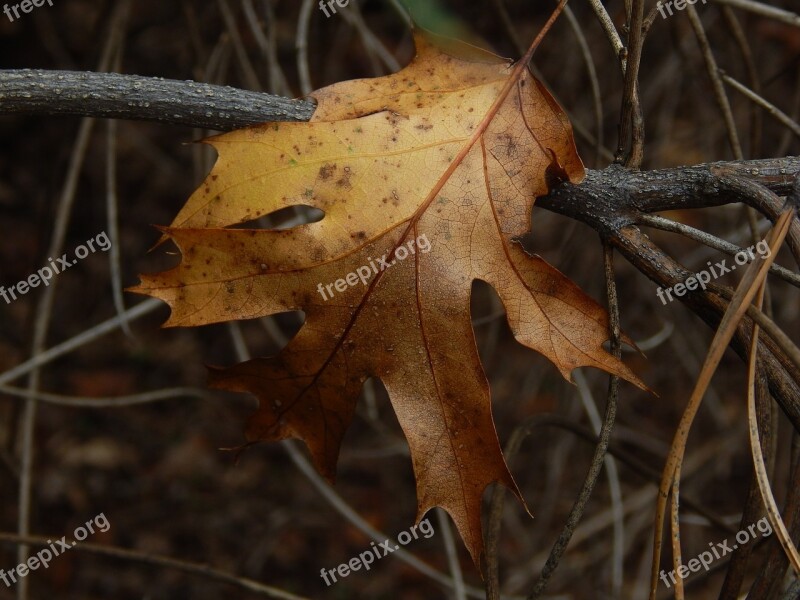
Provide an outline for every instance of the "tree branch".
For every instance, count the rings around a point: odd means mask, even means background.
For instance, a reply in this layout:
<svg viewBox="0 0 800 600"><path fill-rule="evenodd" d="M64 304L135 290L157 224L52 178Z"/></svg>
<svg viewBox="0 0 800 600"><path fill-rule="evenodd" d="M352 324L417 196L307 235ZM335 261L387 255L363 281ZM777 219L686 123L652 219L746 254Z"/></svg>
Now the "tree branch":
<svg viewBox="0 0 800 600"><path fill-rule="evenodd" d="M639 224L641 214L672 210L705 208L740 202L751 206L774 221L781 207L775 196L787 196L793 192L796 179L800 176L800 157L720 162L648 171L632 171L615 164L598 171L587 170L586 180L577 185L565 183L554 189L550 195L537 199L535 205L583 222L605 237L612 236L624 227ZM794 220L786 243L800 264L800 222Z"/></svg>
<svg viewBox="0 0 800 600"><path fill-rule="evenodd" d="M800 171L800 158L789 157L782 159L730 162L645 172L630 171L615 164L601 171L590 171L581 184L563 183L553 189L550 195L537 199L535 205L585 223L613 245L636 268L659 286L669 288L695 274L657 247L637 226L642 214L663 210L712 206L735 202L743 202L757 209L774 221L783 207L777 196L793 193ZM770 338L766 337L760 341L759 365L767 375L770 389L796 430L800 432L800 374L789 358ZM716 328L727 306L728 293L713 282L704 290L689 291L678 299L712 328ZM746 360L753 322L747 317L740 324L730 346ZM787 241L800 265L800 222L795 218Z"/></svg>
<svg viewBox="0 0 800 600"><path fill-rule="evenodd" d="M294 100L269 94L195 82L109 73L33 70L0 70L0 114L47 115L62 115L139 120L226 131L268 121L307 121L313 112L315 104L306 100Z"/></svg>

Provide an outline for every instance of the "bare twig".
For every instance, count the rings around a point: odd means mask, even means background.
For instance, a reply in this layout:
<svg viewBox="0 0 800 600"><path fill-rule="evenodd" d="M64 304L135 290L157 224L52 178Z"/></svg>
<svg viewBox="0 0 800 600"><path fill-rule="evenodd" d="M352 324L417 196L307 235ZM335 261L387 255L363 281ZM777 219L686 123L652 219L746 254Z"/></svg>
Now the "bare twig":
<svg viewBox="0 0 800 600"><path fill-rule="evenodd" d="M599 81L595 64L592 54L585 36L578 20L569 6L565 7L565 16L576 37L582 55L587 68L587 73L591 86L597 132L595 146L595 166L599 166L602 158L603 142L603 126L602 103Z"/></svg>
<svg viewBox="0 0 800 600"><path fill-rule="evenodd" d="M33 370L75 350L91 342L100 337L120 328L124 322L134 320L163 306L163 302L157 299L148 299L127 310L123 314L107 320L45 351L35 355L30 359L0 374L0 385L9 383L27 374Z"/></svg>
<svg viewBox="0 0 800 600"><path fill-rule="evenodd" d="M447 511L437 507L435 511L447 558L450 573L454 583L453 592L453 596L455 600L466 600L466 590L462 571L458 559L458 551Z"/></svg>
<svg viewBox="0 0 800 600"><path fill-rule="evenodd" d="M624 46L614 23L600 0L589 0L589 3L594 11L600 23L603 28L615 54L620 61L622 72L625 73L626 63L626 58L624 54Z"/></svg>
<svg viewBox="0 0 800 600"><path fill-rule="evenodd" d="M285 94L289 92L289 87L278 58L275 36L275 20L271 3L267 1L265 5L267 33L262 30L261 24L251 0L242 0L242 5L246 18L246 22L251 31L256 42L260 47L264 60L268 67L269 77L269 92Z"/></svg>
<svg viewBox="0 0 800 600"><path fill-rule="evenodd" d="M62 406L89 408L113 408L124 407L172 399L183 398L208 399L213 397L212 393L204 389L188 388L166 388L150 392L114 397L74 397L42 392L30 393L22 388L0 385L0 392L10 395Z"/></svg>
<svg viewBox="0 0 800 600"><path fill-rule="evenodd" d="M246 51L237 25L236 18L228 3L228 0L218 0L217 3L235 52L245 82L250 89L261 91L262 87L252 63L249 58Z"/></svg>
<svg viewBox="0 0 800 600"><path fill-rule="evenodd" d="M616 155L617 162L624 163L628 168L639 169L643 160L644 128L639 95L638 77L641 60L643 41L644 0L633 0L629 18L627 22L628 28L627 61L625 69L625 78L620 116L618 145Z"/></svg>
<svg viewBox="0 0 800 600"><path fill-rule="evenodd" d="M686 7L689 20L694 31L703 56L707 71L712 83L713 90L724 119L730 145L735 159L740 160L744 158L730 103L727 97L718 69L717 63L701 20L694 6L690 5Z"/></svg>
<svg viewBox="0 0 800 600"><path fill-rule="evenodd" d="M619 378L612 375L610 379L606 410L590 466L581 489L562 530L552 548L539 579L526 600L534 600L542 595L550 578L557 567L582 516L603 465L616 415ZM609 324L612 354L619 359L621 355L620 331L618 305L613 266L613 251L610 246L604 245L605 270L609 309Z"/></svg>
<svg viewBox="0 0 800 600"><path fill-rule="evenodd" d="M786 10L751 0L714 0L716 3L730 6L741 9L789 24L800 28L800 15Z"/></svg>
<svg viewBox="0 0 800 600"><path fill-rule="evenodd" d="M261 595L279 600L307 600L306 598L285 592L279 589L265 585L257 581L215 569L207 565L192 563L174 558L156 555L122 548L102 545L84 541L74 546L70 546L73 550L118 558L124 560L178 570L236 586ZM52 544L52 540L39 536L23 536L0 532L0 541L46 548Z"/></svg>
<svg viewBox="0 0 800 600"><path fill-rule="evenodd" d="M723 80L733 88L755 103L763 108L772 116L782 124L792 131L796 136L800 137L800 125L788 115L760 95L738 81L723 72L719 74Z"/></svg>
<svg viewBox="0 0 800 600"><path fill-rule="evenodd" d="M721 6L721 12L723 19L740 49L750 86L754 94L761 95L761 83L759 77L759 71L754 58L750 43L734 11L728 6ZM761 143L763 124L762 116L755 106L750 106L750 119L751 123L749 157L759 156L761 152Z"/></svg>
<svg viewBox="0 0 800 600"><path fill-rule="evenodd" d="M655 215L641 215L639 220L641 224L662 230L680 234L690 239L697 241L731 256L747 250L693 227ZM778 265L774 264L770 266L770 272L796 287L800 287L800 275Z"/></svg>
<svg viewBox="0 0 800 600"><path fill-rule="evenodd" d="M297 29L295 47L297 51L297 65L300 82L300 86L302 93L307 95L313 90L308 59L308 33L310 21L314 4L314 0L303 0L298 18L298 25Z"/></svg>

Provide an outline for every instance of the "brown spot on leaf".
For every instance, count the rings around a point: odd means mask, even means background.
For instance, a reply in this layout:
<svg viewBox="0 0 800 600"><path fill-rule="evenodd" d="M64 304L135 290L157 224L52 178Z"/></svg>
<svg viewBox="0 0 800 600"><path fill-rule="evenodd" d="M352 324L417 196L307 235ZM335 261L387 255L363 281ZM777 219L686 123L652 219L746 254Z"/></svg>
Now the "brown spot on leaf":
<svg viewBox="0 0 800 600"><path fill-rule="evenodd" d="M336 169L336 165L332 163L327 163L320 168L318 174L319 179L323 181L327 181L333 174Z"/></svg>

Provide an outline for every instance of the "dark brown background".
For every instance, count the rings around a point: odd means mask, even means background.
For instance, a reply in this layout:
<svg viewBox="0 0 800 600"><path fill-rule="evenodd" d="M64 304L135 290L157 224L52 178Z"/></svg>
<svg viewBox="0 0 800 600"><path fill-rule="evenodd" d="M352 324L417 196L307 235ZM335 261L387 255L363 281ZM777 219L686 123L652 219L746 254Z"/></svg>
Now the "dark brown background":
<svg viewBox="0 0 800 600"><path fill-rule="evenodd" d="M201 399L186 396L124 408L74 408L42 403L36 425L32 533L60 538L101 511L111 520L111 531L87 540L205 564L313 598L452 598L443 588L391 556L327 589L318 574L369 548L369 539L338 514L293 465L279 445L255 446L240 456L219 449L241 444L243 423L253 406L248 398L215 394ZM623 328L638 342L672 331L643 356L627 353L626 360L660 397L623 385L615 441L658 470L710 340L710 331L677 303L662 307L653 284L620 260L618 267ZM42 368L41 390L67 396L108 397L183 386L203 389L206 364L230 364L237 360L227 325L161 331L166 307L132 324L132 338L116 331ZM10 286L43 266L79 120L75 118L0 117L0 285ZM146 123L119 122L117 149L120 244L123 285L136 284L138 273L158 270L176 259L162 252L146 253L159 236L151 224L168 224L206 173L213 158L192 142L208 132ZM645 45L641 79L647 134L645 169L731 158L722 119L685 13L657 20ZM535 519L509 498L500 549L501 577L508 591L525 596L535 579L583 480L593 447L561 430L543 427L509 463ZM120 72L251 87L216 2L135 0L128 20ZM416 504L411 464L389 402L380 393L374 406L361 408L343 448L336 491L371 524L392 537L412 526ZM702 501L713 512L737 524L750 471L742 363L729 354L698 417L690 444L682 491ZM474 317L494 316L476 325L476 335L492 386L495 418L502 443L528 415L553 412L587 424L577 393L544 359L514 343L489 289L476 284ZM96 70L114 1L56 0L11 23L0 13L0 68ZM74 551L29 576L32 598L256 598L240 589L171 570ZM107 253L96 253L60 276L47 348L114 316ZM800 29L739 12L767 98L795 117L800 106ZM309 34L309 67L314 86L388 72L341 14L327 19L314 5ZM533 247L600 301L604 299L600 245L593 231L540 210L534 212ZM561 17L533 61L572 119L595 133L593 105L586 68L566 19ZM494 0L415 2L415 15L427 26L515 57L519 54ZM572 545L548 590L560 598L609 598L612 531L609 522ZM624 598L642 598L651 542L654 487L618 462L626 516ZM105 173L107 123L96 122L80 174L65 252L107 229ZM244 50L263 90L299 96L295 43L300 1L273 0L277 54L290 90L271 88L270 70L238 0L228 0ZM0 394L0 531L17 530L21 398ZM606 146L613 151L622 82L611 48L586 2L572 4L597 66ZM29 359L36 307L43 295L40 287L8 306L0 300L0 372ZM403 65L413 53L409 30L387 1L368 0L359 4L368 28ZM747 158L798 153L798 141L767 117L759 149L749 142L749 103L729 90ZM668 215L747 247L746 223L739 207ZM722 68L744 81L742 58L714 4L696 4ZM552 9L551 3L506 0L515 37L527 46ZM655 232L653 237L694 270L725 257L672 235ZM685 511L684 552L687 559L727 536ZM448 571L440 522L430 513L436 536L411 543L407 549L442 572ZM774 318L793 336L800 324L797 296L778 282L773 291ZM254 356L278 350L262 322L246 322L240 328ZM610 509L608 481L602 475L584 520L590 522ZM583 370L602 415L607 376ZM587 167L606 166L585 137L576 137ZM781 421L777 473L786 473L789 430ZM467 582L480 588L480 579L458 539L458 552ZM689 588L689 598L714 598L718 577ZM0 569L17 564L15 546L0 543ZM618 28L625 18L621 1L607 4ZM295 315L277 319L287 334L300 324ZM796 11L797 5L785 0L773 3ZM253 2L263 21L265 1ZM774 481L780 499L785 476ZM125 294L128 308L142 299ZM0 584L0 599L14 596Z"/></svg>

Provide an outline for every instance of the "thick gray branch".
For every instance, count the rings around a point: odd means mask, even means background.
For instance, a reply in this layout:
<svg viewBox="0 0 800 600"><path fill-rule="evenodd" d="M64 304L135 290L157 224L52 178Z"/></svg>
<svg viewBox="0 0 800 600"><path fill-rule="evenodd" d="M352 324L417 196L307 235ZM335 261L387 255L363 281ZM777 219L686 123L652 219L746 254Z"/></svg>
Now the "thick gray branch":
<svg viewBox="0 0 800 600"><path fill-rule="evenodd" d="M606 238L613 236L626 227L640 223L639 214L662 211L710 207L739 202L745 203L773 219L779 210L774 194L785 197L795 192L794 188L800 173L800 156L783 158L712 163L648 171L632 171L614 164L600 171L588 171L585 180L579 184L564 183L556 187L551 194L536 200L536 206L582 221ZM800 264L800 220L795 219L786 242Z"/></svg>
<svg viewBox="0 0 800 600"><path fill-rule="evenodd" d="M307 121L314 111L314 103L304 100L294 100L268 94L195 82L109 73L33 70L0 70L0 114L51 115L64 115L154 121L162 123L226 131L268 121Z"/></svg>
<svg viewBox="0 0 800 600"><path fill-rule="evenodd" d="M584 181L578 185L564 183L556 187L548 196L537 199L536 206L582 221L611 243L628 261L660 287L670 288L694 274L660 249L639 228L640 215L661 210L714 206L734 202L746 202L774 221L783 207L779 197L796 193L800 174L800 157L787 157L780 159L718 163L644 172L632 171L613 165L601 171L589 171ZM768 378L770 389L793 424L796 430L800 432L800 374L771 339L765 338L761 343L766 350L759 358ZM728 302L714 283L705 290L691 291L679 299L712 328L717 328ZM752 323L746 318L738 327L732 346L743 358L747 358ZM800 264L800 220L795 218L786 241Z"/></svg>

